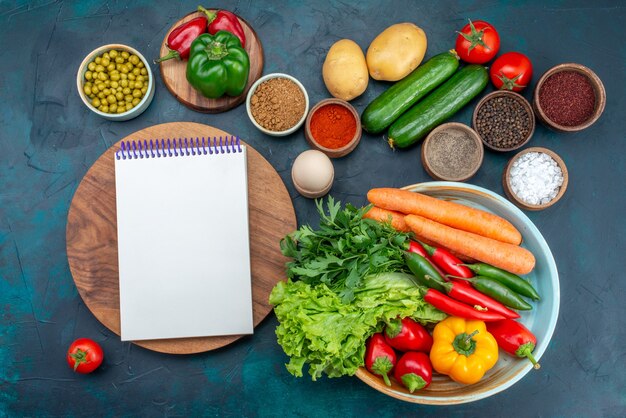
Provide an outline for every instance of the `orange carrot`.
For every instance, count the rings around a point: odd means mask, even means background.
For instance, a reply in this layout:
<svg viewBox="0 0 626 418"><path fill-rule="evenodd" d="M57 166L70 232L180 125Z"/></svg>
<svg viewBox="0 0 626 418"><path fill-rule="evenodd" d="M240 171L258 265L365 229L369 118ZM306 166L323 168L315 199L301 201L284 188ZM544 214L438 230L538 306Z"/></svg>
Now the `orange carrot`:
<svg viewBox="0 0 626 418"><path fill-rule="evenodd" d="M416 235L420 236L459 253L518 275L528 274L534 268L535 258L531 252L521 247L450 227L417 215L408 215L404 218L406 223Z"/></svg>
<svg viewBox="0 0 626 418"><path fill-rule="evenodd" d="M442 200L419 193L393 188L378 188L369 190L367 196L369 201L380 208L397 211L407 214L415 214L454 228L473 233L511 244L520 245L522 238L521 233L508 221L496 215L457 203Z"/></svg>
<svg viewBox="0 0 626 418"><path fill-rule="evenodd" d="M397 230L402 232L406 232L410 231L404 220L404 214L399 212L383 209L373 206L363 217L375 220L381 222L386 222L391 221L391 226Z"/></svg>

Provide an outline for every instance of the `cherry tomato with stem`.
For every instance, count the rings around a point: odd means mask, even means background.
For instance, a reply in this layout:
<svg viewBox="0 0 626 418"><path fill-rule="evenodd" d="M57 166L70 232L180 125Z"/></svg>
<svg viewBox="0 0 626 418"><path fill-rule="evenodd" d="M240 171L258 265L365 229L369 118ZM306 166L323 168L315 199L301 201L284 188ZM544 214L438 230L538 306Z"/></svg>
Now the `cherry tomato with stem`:
<svg viewBox="0 0 626 418"><path fill-rule="evenodd" d="M533 71L530 59L525 55L518 52L508 52L498 57L493 63L489 71L491 80L494 86L498 89L504 89L519 92L528 86L531 80Z"/></svg>
<svg viewBox="0 0 626 418"><path fill-rule="evenodd" d="M460 58L464 61L473 64L483 64L488 62L495 57L500 47L500 40L499 35L495 28L487 22L480 20L473 22L469 19L469 23L462 28L458 33L456 41L455 49Z"/></svg>
<svg viewBox="0 0 626 418"><path fill-rule="evenodd" d="M103 360L103 351L99 344L92 340L87 338L79 338L72 343L68 349L66 356L67 364L76 372L84 374L91 373L100 366Z"/></svg>

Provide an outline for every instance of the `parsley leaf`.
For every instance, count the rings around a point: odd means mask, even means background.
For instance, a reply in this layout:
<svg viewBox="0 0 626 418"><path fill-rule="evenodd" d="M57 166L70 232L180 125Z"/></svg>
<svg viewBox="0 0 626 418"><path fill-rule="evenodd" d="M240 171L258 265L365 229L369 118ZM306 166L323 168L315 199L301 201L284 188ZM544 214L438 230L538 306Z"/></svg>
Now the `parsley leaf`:
<svg viewBox="0 0 626 418"><path fill-rule="evenodd" d="M324 283L339 296L343 303L348 303L354 300L355 294L363 285L364 276L389 272L408 272L404 260L403 255L409 244L409 234L397 231L388 223L382 223L369 219L363 219L363 215L372 207L370 206L358 209L347 203L342 210L340 202L328 197L325 209L323 200L317 200L316 205L320 218L320 224L317 230L305 225L283 238L280 244L282 254L293 259L287 263L287 276L292 280L300 280L311 285Z"/></svg>

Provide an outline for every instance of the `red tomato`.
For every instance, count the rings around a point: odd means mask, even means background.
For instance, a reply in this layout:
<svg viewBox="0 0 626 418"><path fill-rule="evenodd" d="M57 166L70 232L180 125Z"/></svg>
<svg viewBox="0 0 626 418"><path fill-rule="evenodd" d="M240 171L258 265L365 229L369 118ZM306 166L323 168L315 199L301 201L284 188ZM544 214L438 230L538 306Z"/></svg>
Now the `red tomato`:
<svg viewBox="0 0 626 418"><path fill-rule="evenodd" d="M412 393L416 390L428 387L432 381L432 366L428 355L421 352L407 352L398 360L393 377L404 386Z"/></svg>
<svg viewBox="0 0 626 418"><path fill-rule="evenodd" d="M516 52L508 52L500 56L495 60L490 69L490 77L492 82L496 88L501 89L513 90L517 92L521 91L528 86L532 77L532 64L528 57L523 54Z"/></svg>
<svg viewBox="0 0 626 418"><path fill-rule="evenodd" d="M479 20L474 22L470 20L468 25L464 26L457 37L456 42L455 49L460 58L466 62L474 64L482 64L486 63L495 57L500 47L500 38L495 28L487 22Z"/></svg>
<svg viewBox="0 0 626 418"><path fill-rule="evenodd" d="M71 344L67 352L66 358L69 365L76 372L85 374L90 373L100 366L103 360L103 351L99 344L92 340L87 338L79 338Z"/></svg>

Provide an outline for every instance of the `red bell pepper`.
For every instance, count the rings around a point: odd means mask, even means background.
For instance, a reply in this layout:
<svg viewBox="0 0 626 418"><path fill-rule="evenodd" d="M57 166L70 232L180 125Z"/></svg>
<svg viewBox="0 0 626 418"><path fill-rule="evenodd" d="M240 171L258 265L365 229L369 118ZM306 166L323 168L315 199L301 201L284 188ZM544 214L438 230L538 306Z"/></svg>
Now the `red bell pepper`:
<svg viewBox="0 0 626 418"><path fill-rule="evenodd" d="M532 354L536 344L537 340L533 333L522 324L511 319L504 320L486 324L488 330L494 337L499 347L512 356L529 359L536 370L541 367Z"/></svg>
<svg viewBox="0 0 626 418"><path fill-rule="evenodd" d="M421 244L434 263L436 265L448 274L455 276L466 278L470 278L474 276L473 272L462 263L464 262L443 248L438 248L422 243Z"/></svg>
<svg viewBox="0 0 626 418"><path fill-rule="evenodd" d="M500 321L506 318L499 313L487 311L477 310L475 308L453 299L434 289L428 289L425 293L424 300L443 312L453 316L455 316L471 320L480 320L486 322Z"/></svg>
<svg viewBox="0 0 626 418"><path fill-rule="evenodd" d="M382 376L387 386L391 386L388 374L392 371L396 363L396 355L392 347L387 344L384 337L381 333L379 333L372 335L368 341L365 356L365 365L368 370L374 374Z"/></svg>
<svg viewBox="0 0 626 418"><path fill-rule="evenodd" d="M223 30L227 31L235 35L240 40L242 48L245 48L246 42L245 34L237 16L231 12L224 10L219 10L215 12L198 5L198 11L206 14L208 21L208 33L215 35L218 31Z"/></svg>
<svg viewBox="0 0 626 418"><path fill-rule="evenodd" d="M167 37L166 44L170 52L166 55L155 60L154 63L158 63L164 61L174 58L186 60L189 56L191 43L200 35L206 32L207 28L207 17L201 16L193 19L175 28Z"/></svg>
<svg viewBox="0 0 626 418"><path fill-rule="evenodd" d="M419 351L428 353L433 343L432 337L424 327L409 317L398 319L387 324L385 328L384 336L387 343L392 347L402 352L413 351Z"/></svg>
<svg viewBox="0 0 626 418"><path fill-rule="evenodd" d="M408 389L412 393L416 390L428 387L432 381L432 366L428 355L422 352L407 352L398 360L394 374L395 379Z"/></svg>

